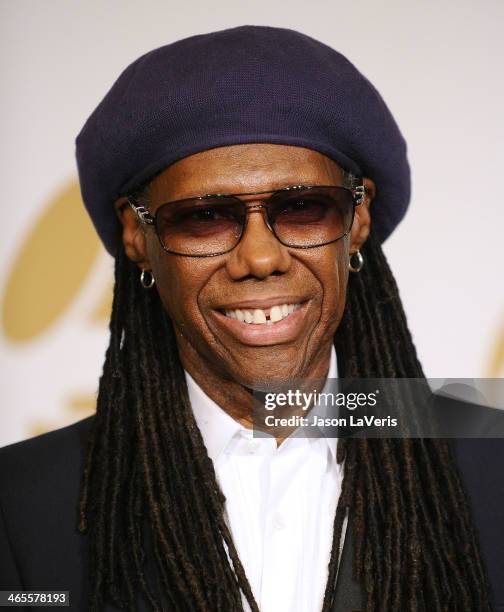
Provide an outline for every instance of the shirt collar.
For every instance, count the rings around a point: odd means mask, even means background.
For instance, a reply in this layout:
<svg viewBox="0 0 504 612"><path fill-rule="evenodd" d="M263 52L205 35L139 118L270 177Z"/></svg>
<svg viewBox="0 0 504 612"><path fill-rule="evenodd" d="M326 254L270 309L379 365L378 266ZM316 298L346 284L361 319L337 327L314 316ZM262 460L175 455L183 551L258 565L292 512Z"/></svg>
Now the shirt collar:
<svg viewBox="0 0 504 612"><path fill-rule="evenodd" d="M328 373L325 385L323 391L326 391L328 386L330 385L329 380L338 378L337 358L334 346L335 345L331 345L331 349L330 364ZM336 462L337 444L337 438L331 438L325 437L326 440L332 455L332 459Z"/></svg>
<svg viewBox="0 0 504 612"><path fill-rule="evenodd" d="M189 397L195 419L204 441L209 456L215 464L221 454L226 448L237 433L243 430L248 431L245 427L228 414L204 392L188 372L184 370L187 384ZM331 346L330 364L327 379L334 379L338 376L336 350ZM336 454L337 438L325 438L333 459L336 460Z"/></svg>

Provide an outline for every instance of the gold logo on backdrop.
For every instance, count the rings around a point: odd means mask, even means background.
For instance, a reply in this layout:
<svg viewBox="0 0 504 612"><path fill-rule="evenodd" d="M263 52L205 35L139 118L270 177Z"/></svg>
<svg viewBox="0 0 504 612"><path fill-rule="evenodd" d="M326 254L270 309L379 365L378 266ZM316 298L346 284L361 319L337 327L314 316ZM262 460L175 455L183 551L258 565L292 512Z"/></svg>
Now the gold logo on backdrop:
<svg viewBox="0 0 504 612"><path fill-rule="evenodd" d="M42 212L25 238L8 276L2 300L2 329L5 338L12 343L28 345L58 322L81 291L95 263L102 252L102 247L82 202L78 183L74 181L65 187L44 205ZM63 426L79 418L84 418L95 411L96 399L93 393L85 394L76 392L70 394L64 402L65 414L63 418L57 415L49 421L44 418L30 423L27 435L34 435ZM111 308L111 287L104 287L103 293L89 314L89 322L103 325L109 320Z"/></svg>
<svg viewBox="0 0 504 612"><path fill-rule="evenodd" d="M493 350L492 351L490 357L488 369L488 378L497 378L504 377L504 321L497 335Z"/></svg>
<svg viewBox="0 0 504 612"><path fill-rule="evenodd" d="M5 337L12 342L26 342L34 339L53 325L66 310L78 294L99 254L101 247L95 231L82 203L78 184L74 182L63 190L45 206L42 214L35 222L14 262L5 289L2 306L2 326Z"/></svg>

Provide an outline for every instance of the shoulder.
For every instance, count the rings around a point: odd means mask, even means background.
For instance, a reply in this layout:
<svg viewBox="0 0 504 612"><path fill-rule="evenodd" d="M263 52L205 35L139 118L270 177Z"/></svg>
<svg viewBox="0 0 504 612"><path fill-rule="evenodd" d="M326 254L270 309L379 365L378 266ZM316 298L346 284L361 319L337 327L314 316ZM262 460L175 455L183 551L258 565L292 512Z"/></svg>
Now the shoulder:
<svg viewBox="0 0 504 612"><path fill-rule="evenodd" d="M43 516L56 511L58 506L64 504L68 500L74 500L78 494L80 476L84 461L88 434L94 417L89 417L69 426L17 443L0 448L0 502L5 515L15 517L18 522L24 515Z"/></svg>
<svg viewBox="0 0 504 612"><path fill-rule="evenodd" d="M6 493L11 494L14 489L19 490L22 484L29 485L32 492L38 487L45 486L50 483L57 484L59 479L66 473L80 467L85 453L87 437L94 417L89 417L69 426L20 442L0 448L0 488L3 499Z"/></svg>
<svg viewBox="0 0 504 612"><path fill-rule="evenodd" d="M504 480L502 476L502 467L504 463L504 439L478 439L454 439L452 442L458 466L460 470L464 484L474 510L478 516L484 517L504 534Z"/></svg>
<svg viewBox="0 0 504 612"><path fill-rule="evenodd" d="M504 480L502 476L502 467L504 463L504 439L474 438L472 439L456 439L452 440L456 458L471 508L482 551L495 597L496 610L504 610L504 565L502 561L502 552L504 548Z"/></svg>
<svg viewBox="0 0 504 612"><path fill-rule="evenodd" d="M74 443L80 441L87 436L92 423L94 419L93 415L67 426L18 442L4 446L0 448L0 458L2 459L11 455L21 456L27 453L31 454L41 451L50 451L56 449L62 444Z"/></svg>
<svg viewBox="0 0 504 612"><path fill-rule="evenodd" d="M82 539L77 529L79 488L89 432L94 417L89 417L70 426L18 443L0 448L0 587L9 589L13 588L63 590L71 589L79 597L82 593L82 577L85 554Z"/></svg>
<svg viewBox="0 0 504 612"><path fill-rule="evenodd" d="M0 504L5 515L20 524L31 521L32 517L57 516L61 507L74 502L77 498L86 450L87 438L93 419L89 417L74 424L0 449Z"/></svg>

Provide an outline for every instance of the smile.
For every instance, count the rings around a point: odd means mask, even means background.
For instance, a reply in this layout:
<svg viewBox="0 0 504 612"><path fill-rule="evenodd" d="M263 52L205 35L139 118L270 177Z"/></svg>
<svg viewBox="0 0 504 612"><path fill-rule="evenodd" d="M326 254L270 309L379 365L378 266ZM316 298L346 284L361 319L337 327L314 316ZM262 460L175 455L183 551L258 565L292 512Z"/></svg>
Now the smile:
<svg viewBox="0 0 504 612"><path fill-rule="evenodd" d="M286 303L275 305L270 308L264 309L259 308L251 309L240 309L224 310L225 316L247 324L260 325L272 325L277 323L288 317L302 305L299 303Z"/></svg>
<svg viewBox="0 0 504 612"><path fill-rule="evenodd" d="M298 338L305 328L305 322L311 300L293 296L288 299L287 295L283 300L278 298L265 301L252 301L245 303L230 304L212 311L213 316L215 321L220 328L240 342L250 346L265 346L291 342Z"/></svg>

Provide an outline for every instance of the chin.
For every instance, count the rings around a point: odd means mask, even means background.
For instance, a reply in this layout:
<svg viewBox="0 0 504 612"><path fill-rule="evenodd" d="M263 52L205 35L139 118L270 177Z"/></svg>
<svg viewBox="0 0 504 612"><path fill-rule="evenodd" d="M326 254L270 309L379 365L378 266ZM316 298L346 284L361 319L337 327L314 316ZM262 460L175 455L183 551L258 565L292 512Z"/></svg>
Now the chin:
<svg viewBox="0 0 504 612"><path fill-rule="evenodd" d="M266 391L271 390L272 386L277 386L291 380L307 377L306 365L310 360L303 359L307 352L305 347L272 346L243 350L226 369L230 378L244 386L253 389Z"/></svg>

